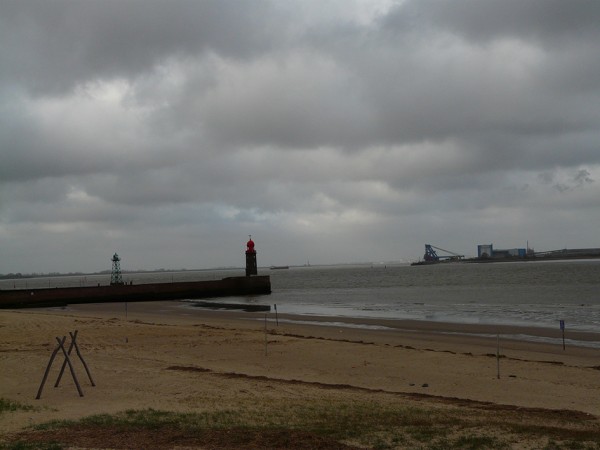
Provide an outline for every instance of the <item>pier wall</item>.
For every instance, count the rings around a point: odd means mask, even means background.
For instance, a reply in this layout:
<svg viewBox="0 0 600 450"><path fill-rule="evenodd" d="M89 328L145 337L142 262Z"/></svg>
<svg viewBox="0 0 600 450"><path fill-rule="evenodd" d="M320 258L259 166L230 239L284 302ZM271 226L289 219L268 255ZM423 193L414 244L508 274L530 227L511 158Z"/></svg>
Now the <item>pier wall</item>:
<svg viewBox="0 0 600 450"><path fill-rule="evenodd" d="M252 295L271 294L270 276L255 276L253 277L229 277L218 280L187 282L161 283L130 285L110 285L87 287L79 287L36 289L0 290L0 308L11 308L49 306L82 303L125 302L167 300Z"/></svg>

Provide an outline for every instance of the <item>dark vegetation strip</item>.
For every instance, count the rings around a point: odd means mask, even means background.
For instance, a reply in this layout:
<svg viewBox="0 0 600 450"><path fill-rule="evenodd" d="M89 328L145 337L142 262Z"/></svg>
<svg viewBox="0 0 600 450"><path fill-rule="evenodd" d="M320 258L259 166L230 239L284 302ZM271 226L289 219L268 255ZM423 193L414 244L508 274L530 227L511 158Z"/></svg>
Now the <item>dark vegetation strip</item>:
<svg viewBox="0 0 600 450"><path fill-rule="evenodd" d="M302 385L315 387L323 389L344 390L349 390L358 392L379 393L394 395L416 400L426 400L459 406L485 410L506 411L514 411L523 412L531 414L540 414L546 417L561 418L571 420L597 420L597 418L591 414L579 411L563 409L558 410L541 408L526 407L522 407L514 405L504 405L491 402L432 395L423 393L389 391L381 389L375 389L345 384L338 384L306 381L293 379L286 379L263 376L250 375L231 372L216 372L206 368L190 366L169 366L167 370L185 371L207 373L217 376L234 379L245 379L262 382L274 382L291 385Z"/></svg>

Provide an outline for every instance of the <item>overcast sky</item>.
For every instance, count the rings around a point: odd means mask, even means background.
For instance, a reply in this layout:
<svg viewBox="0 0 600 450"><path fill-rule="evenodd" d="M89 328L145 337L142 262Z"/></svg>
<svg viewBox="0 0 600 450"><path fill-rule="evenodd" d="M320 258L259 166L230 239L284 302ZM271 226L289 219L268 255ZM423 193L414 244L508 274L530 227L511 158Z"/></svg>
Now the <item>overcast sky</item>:
<svg viewBox="0 0 600 450"><path fill-rule="evenodd" d="M0 0L0 272L56 272L109 270L114 251L122 257L122 269L197 268L244 265L245 244L250 233L256 243L259 265L414 260L421 258L427 243L466 255L476 255L477 245L493 243L496 248L534 247L536 251L600 246L600 2L591 0L376 0L301 1L99 0Z"/></svg>

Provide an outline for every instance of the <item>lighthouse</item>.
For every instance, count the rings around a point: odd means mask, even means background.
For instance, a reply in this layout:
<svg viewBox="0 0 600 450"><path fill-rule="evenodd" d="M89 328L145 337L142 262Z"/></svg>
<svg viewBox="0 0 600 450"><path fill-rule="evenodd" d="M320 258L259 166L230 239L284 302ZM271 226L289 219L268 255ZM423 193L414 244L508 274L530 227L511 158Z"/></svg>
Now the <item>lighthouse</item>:
<svg viewBox="0 0 600 450"><path fill-rule="evenodd" d="M246 276L257 275L257 268L256 251L254 248L255 245L251 238L251 235L249 235L249 240L247 243L247 249L245 253L246 255Z"/></svg>

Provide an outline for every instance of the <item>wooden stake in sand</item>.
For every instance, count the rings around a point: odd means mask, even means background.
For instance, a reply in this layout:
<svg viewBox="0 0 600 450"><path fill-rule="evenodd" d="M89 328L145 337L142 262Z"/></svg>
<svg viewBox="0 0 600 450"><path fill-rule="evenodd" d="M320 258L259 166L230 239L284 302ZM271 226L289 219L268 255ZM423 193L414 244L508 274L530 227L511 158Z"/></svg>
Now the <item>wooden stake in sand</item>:
<svg viewBox="0 0 600 450"><path fill-rule="evenodd" d="M267 316L265 313L264 319L265 317L264 324L265 342L265 356L267 356L267 345L268 341L267 334Z"/></svg>
<svg viewBox="0 0 600 450"><path fill-rule="evenodd" d="M71 338L71 342L68 352L64 347L66 336L61 338L55 337L58 344L51 356L36 396L36 400L41 398L42 391L46 381L53 362L58 353L61 349L65 358L56 382L54 387L58 387L66 366L68 365L72 376L80 397L83 397L84 395L78 380L73 366L71 360L70 355L73 349L75 349L77 355L80 359L90 380L92 386L96 386L95 385L88 367L79 350L76 341L78 331L77 330L73 333L69 332Z"/></svg>
<svg viewBox="0 0 600 450"><path fill-rule="evenodd" d="M37 393L36 398L38 400L41 396L42 390L48 376L50 368L60 348L66 339L65 335L64 337L63 335L62 341L59 341L59 346L55 348L51 356L46 369L40 386Z"/></svg>
<svg viewBox="0 0 600 450"><path fill-rule="evenodd" d="M276 326L278 326L278 317L277 306L275 303L274 306L276 317Z"/></svg>
<svg viewBox="0 0 600 450"><path fill-rule="evenodd" d="M70 356L74 347L77 355L81 361L87 374L92 386L96 386L95 385L88 367L80 352L76 342L77 335L78 331L77 330L73 333L69 332L71 339L71 343L67 355ZM65 359L54 387L58 387L66 366L68 362L66 358Z"/></svg>
<svg viewBox="0 0 600 450"><path fill-rule="evenodd" d="M564 320L560 320L560 328L562 332L562 338L563 350L565 350L565 324Z"/></svg>
<svg viewBox="0 0 600 450"><path fill-rule="evenodd" d="M500 379L500 360L499 341L499 334L497 334L497 349L496 353L497 365L497 379Z"/></svg>
<svg viewBox="0 0 600 450"><path fill-rule="evenodd" d="M125 320L128 321L128 302L125 302ZM128 338L126 335L125 339L125 343L128 343Z"/></svg>

